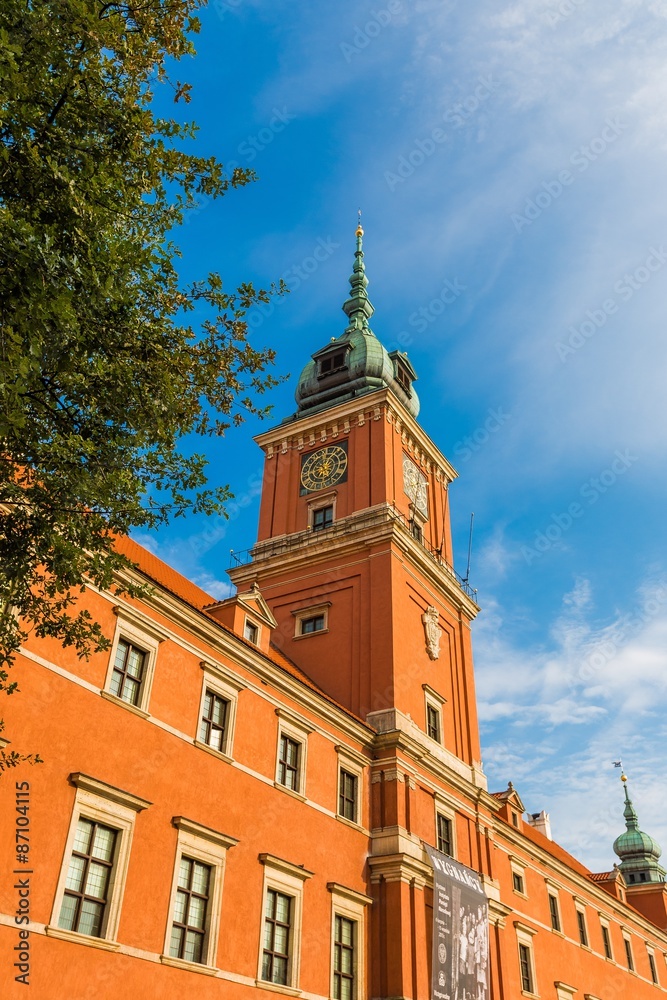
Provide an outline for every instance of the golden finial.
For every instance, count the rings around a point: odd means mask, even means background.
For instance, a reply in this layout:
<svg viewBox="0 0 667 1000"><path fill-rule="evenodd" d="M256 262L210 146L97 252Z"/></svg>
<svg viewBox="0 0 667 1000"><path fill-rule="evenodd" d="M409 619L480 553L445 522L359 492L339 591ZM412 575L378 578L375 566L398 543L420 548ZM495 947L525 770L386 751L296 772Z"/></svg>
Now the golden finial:
<svg viewBox="0 0 667 1000"><path fill-rule="evenodd" d="M358 211L358 224L355 235L359 237L364 235L364 231L361 224L361 215L362 213L360 208Z"/></svg>

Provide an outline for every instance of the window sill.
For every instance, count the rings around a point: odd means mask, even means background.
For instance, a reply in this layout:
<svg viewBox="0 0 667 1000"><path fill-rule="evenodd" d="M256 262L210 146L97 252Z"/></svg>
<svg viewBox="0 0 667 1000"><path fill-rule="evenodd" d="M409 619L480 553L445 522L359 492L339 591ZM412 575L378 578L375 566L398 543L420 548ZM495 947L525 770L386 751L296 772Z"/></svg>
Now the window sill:
<svg viewBox="0 0 667 1000"><path fill-rule="evenodd" d="M580 946L582 949L592 953L592 949L590 945L586 944L584 944L580 942Z"/></svg>
<svg viewBox="0 0 667 1000"><path fill-rule="evenodd" d="M194 746L209 753L217 758L229 763L233 763L233 758L227 754L212 747L202 741L195 739L194 741Z"/></svg>
<svg viewBox="0 0 667 1000"><path fill-rule="evenodd" d="M120 698L105 690L101 690L101 696L112 703L135 714L144 719L148 719L151 715L142 709Z"/></svg>
<svg viewBox="0 0 667 1000"><path fill-rule="evenodd" d="M530 998L530 1000L539 1000L540 995L530 992L523 990L521 990L521 995L525 997Z"/></svg>
<svg viewBox="0 0 667 1000"><path fill-rule="evenodd" d="M278 984L268 981L257 979L255 983L257 987L271 991L294 997L301 996L302 992L301 990L285 985Z"/></svg>
<svg viewBox="0 0 667 1000"><path fill-rule="evenodd" d="M202 974L210 976L216 976L218 971L217 968L197 963L175 958L171 956L161 955L160 960L162 964L172 967L192 972L196 972Z"/></svg>
<svg viewBox="0 0 667 1000"><path fill-rule="evenodd" d="M274 787L289 795L294 798L301 802L306 802L307 800L306 796L292 789L276 780L274 780Z"/></svg>
<svg viewBox="0 0 667 1000"><path fill-rule="evenodd" d="M311 638L315 636L324 634L329 633L330 630L328 628L324 628L312 632L299 634L292 637L294 640L298 640Z"/></svg>
<svg viewBox="0 0 667 1000"><path fill-rule="evenodd" d="M529 896L525 892L514 889L513 890L513 894L518 896L523 899L529 899Z"/></svg>
<svg viewBox="0 0 667 1000"><path fill-rule="evenodd" d="M343 816L336 814L336 820L353 829L361 832L365 832L363 826L356 822L350 820Z"/></svg>
<svg viewBox="0 0 667 1000"><path fill-rule="evenodd" d="M45 931L48 936L70 942L98 948L107 951L115 952L119 950L120 946L118 942L112 941L102 938L95 937L85 934L67 930L56 926L47 925Z"/></svg>
<svg viewBox="0 0 667 1000"><path fill-rule="evenodd" d="M552 928L552 933L564 939L566 935L562 931L555 928Z"/></svg>

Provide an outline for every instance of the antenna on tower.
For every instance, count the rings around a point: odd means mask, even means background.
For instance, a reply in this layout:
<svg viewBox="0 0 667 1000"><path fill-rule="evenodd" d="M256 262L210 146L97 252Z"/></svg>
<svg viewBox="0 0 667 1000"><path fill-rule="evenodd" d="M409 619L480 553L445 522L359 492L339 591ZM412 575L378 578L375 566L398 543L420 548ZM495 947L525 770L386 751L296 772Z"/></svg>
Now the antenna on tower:
<svg viewBox="0 0 667 1000"><path fill-rule="evenodd" d="M474 511L471 515L470 523L469 540L466 574L464 579L464 583L468 585L469 581L471 560L472 545L473 531L474 515Z"/></svg>

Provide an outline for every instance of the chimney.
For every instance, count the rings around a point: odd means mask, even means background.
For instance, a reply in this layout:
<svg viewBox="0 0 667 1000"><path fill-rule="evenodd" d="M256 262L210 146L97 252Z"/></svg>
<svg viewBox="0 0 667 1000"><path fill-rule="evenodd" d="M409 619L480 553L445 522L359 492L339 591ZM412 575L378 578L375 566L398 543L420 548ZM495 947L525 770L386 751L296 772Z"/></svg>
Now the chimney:
<svg viewBox="0 0 667 1000"><path fill-rule="evenodd" d="M541 812L529 814L528 823L550 840L552 839L549 814L542 810Z"/></svg>

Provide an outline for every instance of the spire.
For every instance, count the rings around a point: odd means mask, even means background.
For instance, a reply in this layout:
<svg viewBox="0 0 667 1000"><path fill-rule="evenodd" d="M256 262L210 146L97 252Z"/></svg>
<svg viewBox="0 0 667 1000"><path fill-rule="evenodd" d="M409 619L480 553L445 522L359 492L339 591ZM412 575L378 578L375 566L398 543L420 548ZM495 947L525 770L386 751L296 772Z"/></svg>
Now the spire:
<svg viewBox="0 0 667 1000"><path fill-rule="evenodd" d="M625 800L624 816L627 830L638 830L638 816L629 795L627 781L627 777L624 773L620 776L624 786Z"/></svg>
<svg viewBox="0 0 667 1000"><path fill-rule="evenodd" d="M623 783L625 804L623 813L627 830L617 838L613 846L614 851L622 861L618 867L629 885L649 882L664 882L666 873L659 861L662 852L659 844L651 837L639 829L638 817L629 793L627 777L623 771L620 778Z"/></svg>
<svg viewBox="0 0 667 1000"><path fill-rule="evenodd" d="M351 321L348 329L355 329L370 330L368 321L375 310L368 298L366 291L368 280L365 273L364 257L362 243L364 231L361 225L361 210L359 210L358 219L358 225L356 231L356 245L355 258L352 274L349 279L351 292L350 297L344 304L342 308Z"/></svg>

